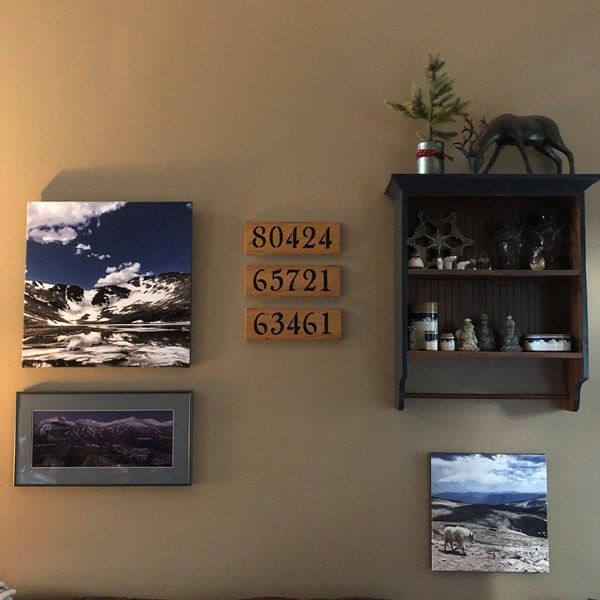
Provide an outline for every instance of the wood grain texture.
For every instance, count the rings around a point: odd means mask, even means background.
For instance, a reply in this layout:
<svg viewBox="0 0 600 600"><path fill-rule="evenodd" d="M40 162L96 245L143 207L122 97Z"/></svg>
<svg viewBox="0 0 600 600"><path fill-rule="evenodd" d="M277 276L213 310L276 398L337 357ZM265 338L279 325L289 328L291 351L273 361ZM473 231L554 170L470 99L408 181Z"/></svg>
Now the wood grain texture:
<svg viewBox="0 0 600 600"><path fill-rule="evenodd" d="M341 267L337 265L288 265L253 264L245 266L244 291L247 297L335 297L341 294Z"/></svg>
<svg viewBox="0 0 600 600"><path fill-rule="evenodd" d="M342 336L342 310L338 308L272 308L246 308L245 315L245 340L250 341L339 341Z"/></svg>
<svg viewBox="0 0 600 600"><path fill-rule="evenodd" d="M309 255L313 254L326 255L332 255L340 252L340 244L341 226L339 222L325 222L309 221L303 222L267 221L246 221L244 229L244 253L249 254L278 254Z"/></svg>

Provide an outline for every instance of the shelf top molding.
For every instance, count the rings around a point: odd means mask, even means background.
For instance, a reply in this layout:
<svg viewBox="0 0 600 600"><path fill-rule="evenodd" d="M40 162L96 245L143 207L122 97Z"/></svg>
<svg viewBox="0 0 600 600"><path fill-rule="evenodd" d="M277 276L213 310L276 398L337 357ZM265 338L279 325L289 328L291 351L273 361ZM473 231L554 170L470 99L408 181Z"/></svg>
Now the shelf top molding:
<svg viewBox="0 0 600 600"><path fill-rule="evenodd" d="M581 194L589 187L600 180L600 174L450 174L436 175L414 174L393 174L385 192L392 200L398 200L405 196L461 196L486 196L490 197L513 196L531 196L566 197Z"/></svg>

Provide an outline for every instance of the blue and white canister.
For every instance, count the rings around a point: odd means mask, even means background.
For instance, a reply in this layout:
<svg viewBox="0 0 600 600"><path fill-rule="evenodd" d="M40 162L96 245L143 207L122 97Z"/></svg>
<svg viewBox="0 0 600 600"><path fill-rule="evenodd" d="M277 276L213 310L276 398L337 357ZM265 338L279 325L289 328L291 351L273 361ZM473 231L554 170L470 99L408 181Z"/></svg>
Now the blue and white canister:
<svg viewBox="0 0 600 600"><path fill-rule="evenodd" d="M438 350L438 303L434 302L421 302L413 305L410 317L411 323L415 326L415 330L418 350Z"/></svg>
<svg viewBox="0 0 600 600"><path fill-rule="evenodd" d="M565 334L527 334L524 338L524 347L525 351L536 352L570 352L572 347L571 335Z"/></svg>

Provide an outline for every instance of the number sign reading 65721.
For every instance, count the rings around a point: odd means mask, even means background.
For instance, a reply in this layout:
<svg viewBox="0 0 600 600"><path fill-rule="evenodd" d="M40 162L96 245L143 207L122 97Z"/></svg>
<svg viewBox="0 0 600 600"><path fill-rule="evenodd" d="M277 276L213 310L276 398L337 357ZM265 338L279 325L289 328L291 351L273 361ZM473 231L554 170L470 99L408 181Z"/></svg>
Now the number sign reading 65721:
<svg viewBox="0 0 600 600"><path fill-rule="evenodd" d="M340 296L340 265L282 265L254 264L245 266L245 296L321 297L326 296Z"/></svg>
<svg viewBox="0 0 600 600"><path fill-rule="evenodd" d="M245 225L244 250L245 254L335 254L339 252L340 246L340 224L333 222L271 222L247 221Z"/></svg>
<svg viewBox="0 0 600 600"><path fill-rule="evenodd" d="M341 316L341 308L247 308L245 319L245 340L340 340L342 335Z"/></svg>

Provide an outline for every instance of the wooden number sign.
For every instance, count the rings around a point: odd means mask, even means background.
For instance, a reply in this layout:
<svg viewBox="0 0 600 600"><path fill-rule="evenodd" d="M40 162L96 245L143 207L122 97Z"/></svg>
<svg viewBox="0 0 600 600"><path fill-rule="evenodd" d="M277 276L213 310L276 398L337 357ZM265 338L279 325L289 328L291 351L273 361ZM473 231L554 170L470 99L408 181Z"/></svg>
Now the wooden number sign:
<svg viewBox="0 0 600 600"><path fill-rule="evenodd" d="M258 265L245 265L245 296L295 296L299 297L316 296L340 296L340 265L272 265L260 264Z"/></svg>
<svg viewBox="0 0 600 600"><path fill-rule="evenodd" d="M250 341L259 340L340 340L342 335L341 316L341 308L247 308L245 316L245 338Z"/></svg>
<svg viewBox="0 0 600 600"><path fill-rule="evenodd" d="M340 224L333 222L271 222L247 221L245 224L244 249L245 254L335 254L339 252L340 244Z"/></svg>

